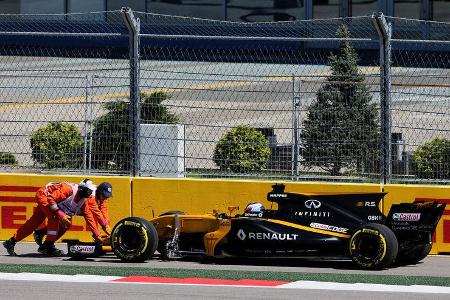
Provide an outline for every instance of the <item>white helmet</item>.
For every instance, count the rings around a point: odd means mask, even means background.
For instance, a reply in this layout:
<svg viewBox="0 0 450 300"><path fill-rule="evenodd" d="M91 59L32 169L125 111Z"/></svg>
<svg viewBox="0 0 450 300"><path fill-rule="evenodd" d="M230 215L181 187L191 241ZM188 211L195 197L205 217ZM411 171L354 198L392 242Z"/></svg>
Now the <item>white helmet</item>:
<svg viewBox="0 0 450 300"><path fill-rule="evenodd" d="M80 192L80 197L83 198L87 197L94 193L95 193L97 187L96 186L90 179L83 179L78 186L79 194Z"/></svg>
<svg viewBox="0 0 450 300"><path fill-rule="evenodd" d="M253 203L249 203L245 209L245 213L257 213L264 212L262 211L266 208L263 205L263 204L256 202L251 202Z"/></svg>

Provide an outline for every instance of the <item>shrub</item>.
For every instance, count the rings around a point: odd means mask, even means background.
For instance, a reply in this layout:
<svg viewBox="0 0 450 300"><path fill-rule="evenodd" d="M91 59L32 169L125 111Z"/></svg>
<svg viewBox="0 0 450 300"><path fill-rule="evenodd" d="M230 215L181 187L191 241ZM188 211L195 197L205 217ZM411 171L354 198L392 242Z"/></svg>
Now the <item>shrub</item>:
<svg viewBox="0 0 450 300"><path fill-rule="evenodd" d="M421 178L440 179L450 179L450 140L440 138L436 138L431 141L417 148L413 155L413 159L416 167L416 175Z"/></svg>
<svg viewBox="0 0 450 300"><path fill-rule="evenodd" d="M261 170L267 167L267 165L270 155L270 150L267 140L262 133L255 129L245 126L239 126L229 130L225 135L221 137L214 150L214 161L221 170L230 170L233 172L237 172L244 173L244 172Z"/></svg>
<svg viewBox="0 0 450 300"><path fill-rule="evenodd" d="M130 166L130 137L129 114L129 101L117 100L105 104L106 113L95 120L92 137L92 160L91 164L93 168L102 169L107 169L111 168L121 170L129 170ZM161 91L157 91L148 95L144 93L140 95L141 107L140 118L141 116L141 123L150 124L171 124L179 122L177 116L169 111L161 102L169 98L167 93Z"/></svg>
<svg viewBox="0 0 450 300"><path fill-rule="evenodd" d="M13 154L10 153L0 152L0 165L17 165L18 163L18 162Z"/></svg>
<svg viewBox="0 0 450 300"><path fill-rule="evenodd" d="M38 163L42 164L48 168L79 168L82 166L83 156L83 140L81 134L75 126L71 124L59 122L50 122L49 124L36 130L31 137L32 158Z"/></svg>

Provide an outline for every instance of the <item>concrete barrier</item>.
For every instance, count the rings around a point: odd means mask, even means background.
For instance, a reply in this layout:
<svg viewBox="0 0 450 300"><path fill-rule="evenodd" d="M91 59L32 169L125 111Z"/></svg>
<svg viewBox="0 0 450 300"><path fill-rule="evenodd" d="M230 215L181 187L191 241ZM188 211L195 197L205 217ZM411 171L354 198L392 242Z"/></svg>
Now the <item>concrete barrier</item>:
<svg viewBox="0 0 450 300"><path fill-rule="evenodd" d="M388 193L380 207L384 214L388 213L392 203L411 202L418 200L436 200L449 205L435 233L432 253L450 253L450 186L397 185L359 184L335 183L300 182L264 181L190 179L182 178L135 178L112 176L91 176L90 178L97 184L103 181L109 181L113 186L113 197L108 200L111 220L112 224L125 217L134 216L150 218L171 210L179 210L195 214L211 213L213 210L227 213L227 206L239 206L239 210L233 213L242 213L248 203L257 201L262 203L269 209L273 204L266 200L266 196L274 183L285 183L287 192L306 193L337 193L378 192L383 191ZM8 239L18 227L30 217L35 206L34 193L40 187L52 181L66 181L79 182L85 177L77 176L40 175L23 174L0 174L0 239ZM76 216L70 231L63 238L75 238L85 241L91 240L91 233L87 230L83 217ZM32 240L31 236L26 240Z"/></svg>
<svg viewBox="0 0 450 300"><path fill-rule="evenodd" d="M328 193L337 192L337 193L366 192L380 192L380 185L370 184L344 184L304 182L300 183L273 181L215 180L193 179L170 179L148 178L134 178L132 192L133 205L132 210L133 215L148 218L155 216L170 210L179 210L196 214L209 213L214 210L227 213L227 206L239 206L241 214L248 203L257 201L263 203L268 209L272 203L266 200L266 195L272 188L271 186L276 183L284 183L288 192Z"/></svg>

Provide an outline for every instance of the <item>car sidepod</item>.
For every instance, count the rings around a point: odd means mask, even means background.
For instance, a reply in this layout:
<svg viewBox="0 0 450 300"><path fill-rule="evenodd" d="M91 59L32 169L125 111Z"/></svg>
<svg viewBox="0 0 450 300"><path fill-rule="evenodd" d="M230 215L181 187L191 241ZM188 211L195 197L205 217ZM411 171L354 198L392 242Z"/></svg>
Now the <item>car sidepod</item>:
<svg viewBox="0 0 450 300"><path fill-rule="evenodd" d="M282 220L267 218L252 218L242 217L233 219L232 218L230 231L227 236L228 243L223 246L223 250L230 254L240 256L307 256L344 254L348 243L349 235L313 228Z"/></svg>

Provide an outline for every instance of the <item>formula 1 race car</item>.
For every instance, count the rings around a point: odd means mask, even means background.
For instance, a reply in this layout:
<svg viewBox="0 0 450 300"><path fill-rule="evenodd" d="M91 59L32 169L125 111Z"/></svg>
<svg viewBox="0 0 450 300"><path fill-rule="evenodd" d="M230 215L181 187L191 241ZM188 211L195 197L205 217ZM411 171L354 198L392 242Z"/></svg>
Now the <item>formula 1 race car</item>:
<svg viewBox="0 0 450 300"><path fill-rule="evenodd" d="M142 262L152 257L156 250L166 259L175 259L191 256L200 256L206 259L230 256L245 257L336 257L350 259L358 266L365 269L379 269L389 267L395 262L399 264L414 264L425 258L431 250L433 233L445 209L445 204L438 204L436 201L394 204L386 217L379 211L379 203L386 193L332 194L301 194L284 192L285 186L277 183L267 195L267 199L278 204L277 209L265 209L261 203L250 203L242 215L231 215L238 207L229 207L229 214L191 215L178 211L170 211L150 220L134 217L125 218L116 224L111 235L111 250L124 262Z"/></svg>

